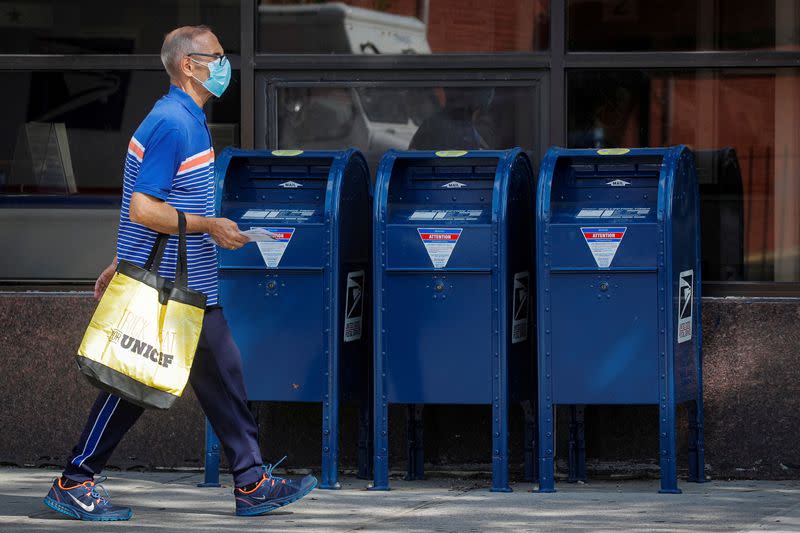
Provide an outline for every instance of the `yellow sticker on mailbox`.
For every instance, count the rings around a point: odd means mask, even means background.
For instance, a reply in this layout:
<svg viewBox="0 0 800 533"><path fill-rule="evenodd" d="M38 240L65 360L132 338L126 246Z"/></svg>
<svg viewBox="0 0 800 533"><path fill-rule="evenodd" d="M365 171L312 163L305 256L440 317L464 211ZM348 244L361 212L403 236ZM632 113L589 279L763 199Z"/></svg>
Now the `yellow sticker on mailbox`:
<svg viewBox="0 0 800 533"><path fill-rule="evenodd" d="M462 150L446 150L442 151L438 151L434 154L439 157L459 157L464 155L469 152Z"/></svg>
<svg viewBox="0 0 800 533"><path fill-rule="evenodd" d="M629 153L631 149L625 148L610 148L606 149L600 149L596 151L600 155L623 155Z"/></svg>
<svg viewBox="0 0 800 533"><path fill-rule="evenodd" d="M301 154L305 151L301 150L274 150L273 152L272 150L272 155L282 157L287 157L296 156Z"/></svg>

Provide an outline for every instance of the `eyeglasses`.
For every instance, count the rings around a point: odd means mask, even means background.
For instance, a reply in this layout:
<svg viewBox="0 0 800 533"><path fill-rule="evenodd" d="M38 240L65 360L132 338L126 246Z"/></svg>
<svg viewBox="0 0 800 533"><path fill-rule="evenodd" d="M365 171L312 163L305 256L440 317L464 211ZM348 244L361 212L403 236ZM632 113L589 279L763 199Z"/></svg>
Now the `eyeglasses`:
<svg viewBox="0 0 800 533"><path fill-rule="evenodd" d="M186 55L190 57L193 56L199 56L203 57L214 58L210 62L216 60L220 60L220 66L224 66L228 60L227 56L223 54L219 54L197 53L190 53Z"/></svg>

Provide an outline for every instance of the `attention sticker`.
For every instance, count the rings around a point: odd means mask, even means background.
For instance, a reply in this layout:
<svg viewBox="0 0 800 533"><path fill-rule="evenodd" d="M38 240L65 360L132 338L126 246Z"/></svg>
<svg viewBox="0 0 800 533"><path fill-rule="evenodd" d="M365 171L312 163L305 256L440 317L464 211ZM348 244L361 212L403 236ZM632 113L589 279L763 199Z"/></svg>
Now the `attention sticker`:
<svg viewBox="0 0 800 533"><path fill-rule="evenodd" d="M609 268L614 258L618 248L626 232L627 227L581 227L581 232L599 268Z"/></svg>

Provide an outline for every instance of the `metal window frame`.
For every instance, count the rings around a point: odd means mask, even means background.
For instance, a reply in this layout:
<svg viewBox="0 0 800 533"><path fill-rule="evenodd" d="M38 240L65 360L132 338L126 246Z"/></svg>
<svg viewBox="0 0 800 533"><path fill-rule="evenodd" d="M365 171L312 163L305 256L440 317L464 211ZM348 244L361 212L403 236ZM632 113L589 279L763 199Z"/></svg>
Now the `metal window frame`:
<svg viewBox="0 0 800 533"><path fill-rule="evenodd" d="M381 83L401 81L405 84L436 80L450 82L494 82L500 85L506 80L512 82L526 77L541 80L542 118L545 128L539 143L545 145L565 145L567 120L566 97L568 71L580 69L612 70L627 69L704 69L727 68L768 69L792 67L800 68L800 51L724 51L572 52L567 49L567 0L550 0L550 46L548 51L528 53L454 53L450 54L357 56L351 55L271 55L258 53L256 40L258 0L240 0L240 54L231 56L232 65L241 76L241 106L240 139L242 148L251 149L257 146L257 128L266 121L267 110L259 96L267 79L300 82L330 83L363 81ZM162 70L159 55L52 55L0 54L0 71L61 70ZM800 283L762 282L704 282L706 293L725 296L800 296Z"/></svg>

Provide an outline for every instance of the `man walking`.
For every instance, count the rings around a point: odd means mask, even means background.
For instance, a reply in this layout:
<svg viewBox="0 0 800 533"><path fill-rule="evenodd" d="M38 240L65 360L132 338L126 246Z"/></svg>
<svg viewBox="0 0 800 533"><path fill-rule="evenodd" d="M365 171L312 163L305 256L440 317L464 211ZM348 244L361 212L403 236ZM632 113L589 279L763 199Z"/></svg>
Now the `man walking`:
<svg viewBox="0 0 800 533"><path fill-rule="evenodd" d="M168 94L160 99L139 127L128 145L116 257L96 281L95 298L100 298L115 272L117 257L143 266L159 232L171 234L159 275L174 279L177 252L177 208L186 214L189 279L190 288L206 293L208 308L189 380L205 413L223 445L234 478L236 515L261 515L300 499L316 487L317 481L312 475L293 481L272 476L272 467L264 468L257 440L257 427L247 406L240 354L230 332L218 302L217 246L236 250L248 242L233 221L215 217L214 153L203 107L211 96L220 97L230 82L231 67L216 36L205 26L186 26L169 32L162 45L161 58L172 83ZM88 421L61 477L56 479L44 501L49 507L77 519L103 521L131 519L132 509L112 505L94 476L100 473L120 440L142 414L143 408L102 391L91 409Z"/></svg>

